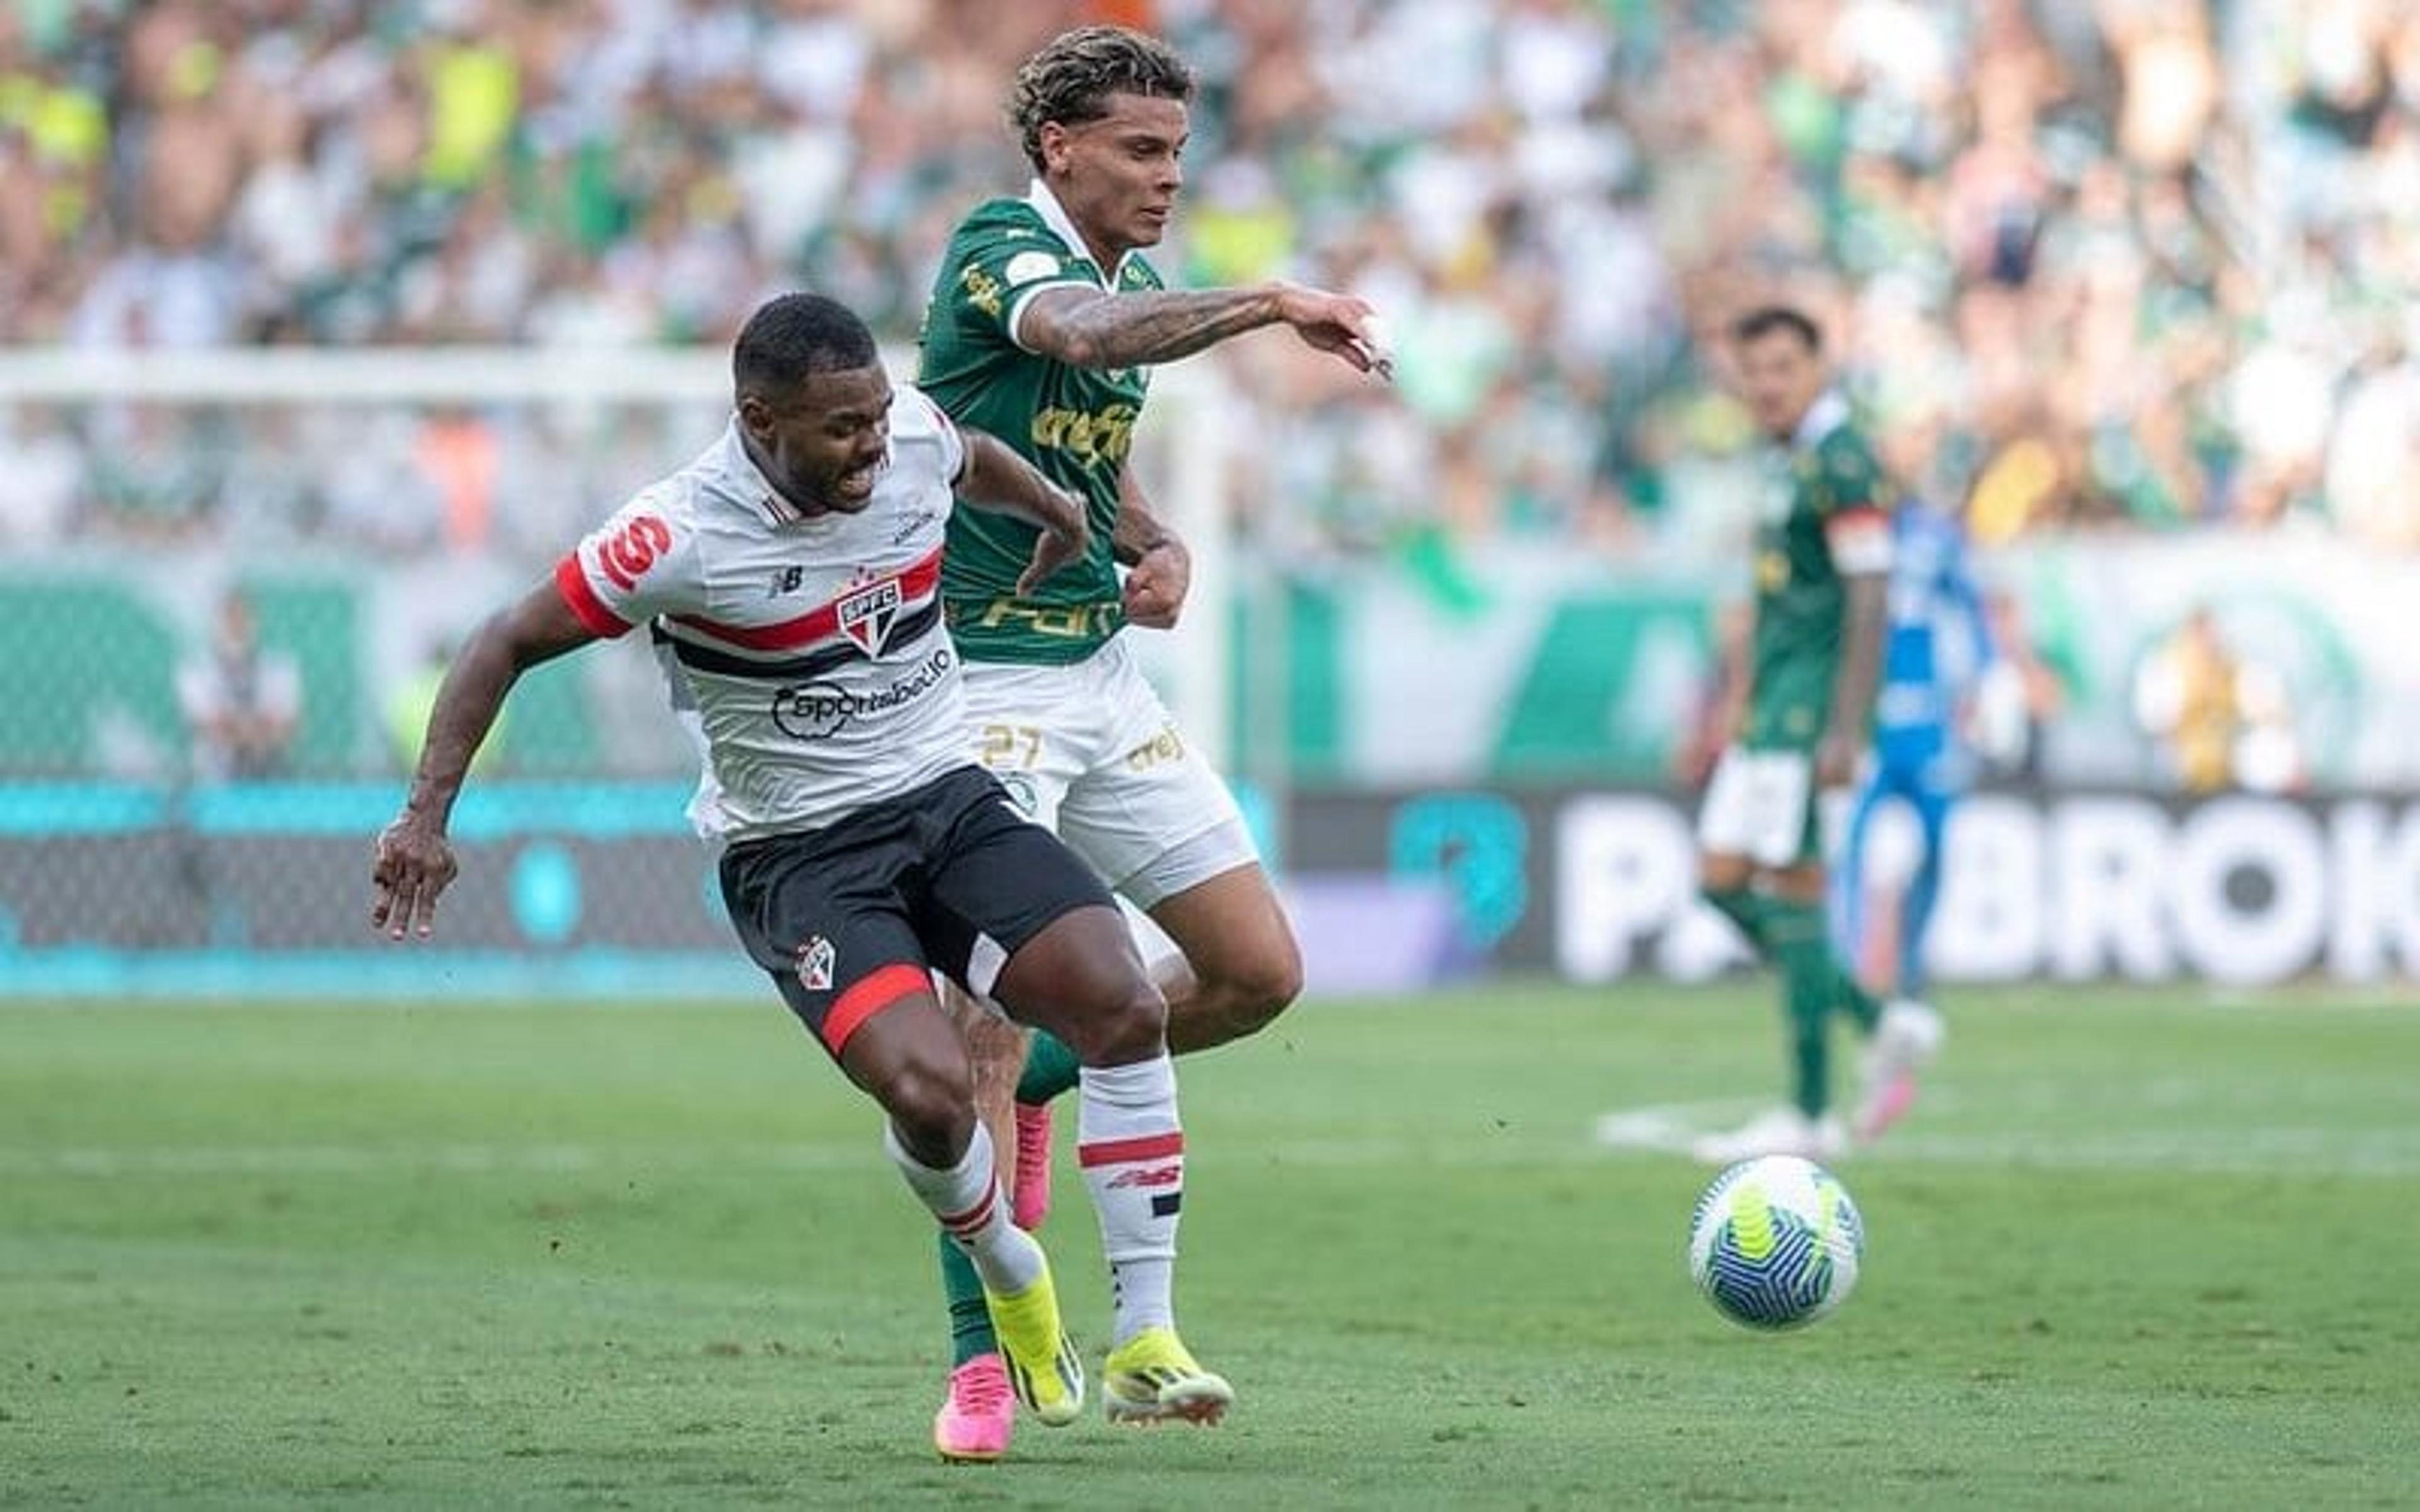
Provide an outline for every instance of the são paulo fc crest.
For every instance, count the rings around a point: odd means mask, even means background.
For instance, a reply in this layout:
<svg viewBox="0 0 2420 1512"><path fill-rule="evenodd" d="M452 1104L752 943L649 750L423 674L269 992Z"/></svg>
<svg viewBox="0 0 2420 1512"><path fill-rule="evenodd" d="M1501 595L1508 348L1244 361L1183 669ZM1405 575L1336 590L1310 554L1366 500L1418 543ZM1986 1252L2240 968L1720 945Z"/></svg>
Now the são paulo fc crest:
<svg viewBox="0 0 2420 1512"><path fill-rule="evenodd" d="M894 578L874 582L841 598L837 605L838 626L843 634L870 656L880 656L904 599L899 581Z"/></svg>
<svg viewBox="0 0 2420 1512"><path fill-rule="evenodd" d="M798 980L806 990L815 992L829 991L832 985L836 955L834 948L828 939L815 934L799 946L796 954L795 969Z"/></svg>

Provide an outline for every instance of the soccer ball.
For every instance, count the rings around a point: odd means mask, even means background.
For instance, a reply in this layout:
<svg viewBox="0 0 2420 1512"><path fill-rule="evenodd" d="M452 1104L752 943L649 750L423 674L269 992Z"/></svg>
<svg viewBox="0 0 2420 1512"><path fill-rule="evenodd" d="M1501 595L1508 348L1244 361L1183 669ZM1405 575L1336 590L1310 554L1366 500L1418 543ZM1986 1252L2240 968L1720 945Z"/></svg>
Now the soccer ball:
<svg viewBox="0 0 2420 1512"><path fill-rule="evenodd" d="M1715 1178L1697 1202L1692 1223L1690 1267L1696 1283L1719 1311L1744 1327L1776 1332L1804 1327L1828 1315L1849 1297L1857 1278L1863 1245L1863 1221L1844 1187L1827 1169L1793 1156L1767 1156L1734 1164Z"/></svg>

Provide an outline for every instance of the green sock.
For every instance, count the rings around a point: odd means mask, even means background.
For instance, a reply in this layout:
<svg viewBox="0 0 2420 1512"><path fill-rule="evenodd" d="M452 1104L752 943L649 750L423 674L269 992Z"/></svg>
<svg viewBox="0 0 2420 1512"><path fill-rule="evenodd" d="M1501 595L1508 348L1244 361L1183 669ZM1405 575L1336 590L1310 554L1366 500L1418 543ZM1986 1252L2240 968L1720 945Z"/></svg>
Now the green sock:
<svg viewBox="0 0 2420 1512"><path fill-rule="evenodd" d="M950 1320L954 1368L984 1353L996 1352L999 1348L979 1276L971 1260L944 1234L938 1236L941 1271Z"/></svg>
<svg viewBox="0 0 2420 1512"><path fill-rule="evenodd" d="M1882 1010L1882 1004L1858 983L1854 974L1835 960L1833 964L1834 977L1834 1001L1847 1011L1862 1032L1870 1035L1878 1024Z"/></svg>
<svg viewBox="0 0 2420 1512"><path fill-rule="evenodd" d="M1753 951L1760 955L1769 954L1766 933L1766 909L1768 901L1747 887L1718 889L1707 888L1702 891L1705 899L1736 925Z"/></svg>
<svg viewBox="0 0 2420 1512"><path fill-rule="evenodd" d="M1784 1002L1791 1025L1794 1080L1793 1102L1809 1119L1820 1119L1829 1105L1828 1016L1836 998L1840 973L1830 955L1821 909L1817 905L1776 897L1764 902L1765 918L1772 952L1784 979Z"/></svg>
<svg viewBox="0 0 2420 1512"><path fill-rule="evenodd" d="M1073 1050L1047 1031L1035 1030L1031 1038L1025 1064L1015 1095L1016 1101L1033 1106L1046 1103L1078 1085L1081 1067Z"/></svg>

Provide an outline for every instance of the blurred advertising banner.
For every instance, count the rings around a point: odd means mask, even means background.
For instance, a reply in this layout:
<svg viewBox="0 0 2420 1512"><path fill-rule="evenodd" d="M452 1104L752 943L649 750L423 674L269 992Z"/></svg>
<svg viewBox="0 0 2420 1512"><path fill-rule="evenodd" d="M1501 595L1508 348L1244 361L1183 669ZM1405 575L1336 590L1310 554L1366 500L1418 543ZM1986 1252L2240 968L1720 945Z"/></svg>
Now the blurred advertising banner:
<svg viewBox="0 0 2420 1512"><path fill-rule="evenodd" d="M2420 972L2420 802L2226 795L2194 802L2147 794L1985 792L1964 801L1950 819L1943 889L1927 952L1938 980L1949 981L2201 980L2251 986L2307 977L2357 983ZM1665 792L1573 791L1515 796L1474 792L1302 800L1294 807L1285 856L1292 875L1373 871L1405 881L1434 876L1454 901L1466 947L1493 965L1587 982L1704 980L1745 961L1729 924L1697 899L1692 800ZM1914 839L1905 814L1885 810L1863 881L1884 918Z"/></svg>
<svg viewBox="0 0 2420 1512"><path fill-rule="evenodd" d="M1214 689L1185 688L1175 706L1224 765L1274 788L1532 787L1560 783L1664 784L1701 725L1714 668L1714 623L1739 584L1706 563L1732 558L1717 542L1623 558L1504 545L1275 569L1239 549L1224 597L1230 638ZM2284 532L2069 538L1994 555L1981 570L2005 658L1976 692L2004 777L2063 787L2156 788L2186 780L2215 761L2226 783L2269 791L2420 791L2420 660L2407 655L2409 605L2420 600L2420 559ZM113 550L20 555L0 565L0 605L17 628L0 647L0 779L167 781L200 764L184 685L210 654L231 594L248 605L257 656L292 682L296 709L274 775L311 779L389 779L402 770L443 660L482 615L537 579L551 557L168 548L132 541ZM690 760L644 647L633 639L536 671L516 694L485 772L550 779L677 779ZM1176 637L1138 632L1138 650L1156 676L1220 623L1210 590ZM2196 735L2179 722L2182 710L2209 710L2215 726Z"/></svg>
<svg viewBox="0 0 2420 1512"><path fill-rule="evenodd" d="M369 841L399 796L390 784L269 784L173 794L114 785L0 787L0 993L21 995L690 995L762 990L730 942L707 850L685 830L679 784L496 784L466 793L455 827L464 868L429 945L390 946L367 927ZM2204 980L2243 985L2306 978L2360 982L2420 972L2420 800L1985 791L1955 812L1930 956L1942 981ZM1549 973L1580 982L1703 980L1741 963L1737 942L1696 896L1690 799L1666 791L1576 788L1515 794L1465 789L1247 797L1280 868L1316 993L1400 992L1490 971ZM1870 849L1871 895L1886 903L1907 852L1887 828Z"/></svg>
<svg viewBox="0 0 2420 1512"><path fill-rule="evenodd" d="M1307 783L1386 786L1666 781L1711 696L1717 618L1745 582L1704 565L1734 555L1700 542L1694 548L1612 562L1583 552L1502 548L1353 566L1249 590L1240 646L1239 741L1242 769ZM2220 742L2230 780L2273 791L2420 790L2420 663L2405 654L2408 606L2420 597L2420 560L2324 537L2211 532L2167 537L2083 534L1996 553L1978 564L2001 663L1977 688L2005 775L2058 786L2158 787L2188 778L2178 749L2180 709L2224 709ZM2200 686L2177 687L2189 640Z"/></svg>
<svg viewBox="0 0 2420 1512"><path fill-rule="evenodd" d="M2118 793L2038 797L1987 793L1966 801L1950 819L1943 891L1926 952L1938 979L1951 981L2200 980L2255 986L2307 976L2357 983L2420 970L2420 804L2226 796L2191 803ZM1551 966L1569 980L1599 982L1640 974L1698 980L1736 961L1737 945L1725 923L1697 901L1686 811L1661 795L1573 796L1553 809ZM1868 887L1887 892L1887 880L1868 876Z"/></svg>

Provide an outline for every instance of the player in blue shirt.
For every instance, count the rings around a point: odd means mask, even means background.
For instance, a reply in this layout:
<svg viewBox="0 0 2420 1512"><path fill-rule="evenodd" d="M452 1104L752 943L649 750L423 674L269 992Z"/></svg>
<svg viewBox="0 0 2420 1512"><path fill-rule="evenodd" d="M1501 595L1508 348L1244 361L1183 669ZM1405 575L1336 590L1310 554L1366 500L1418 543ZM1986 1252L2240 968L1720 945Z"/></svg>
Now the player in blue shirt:
<svg viewBox="0 0 2420 1512"><path fill-rule="evenodd" d="M1972 780L1973 759L1957 729L1961 702L1994 654L1982 597L1968 568L1962 529L1956 517L1912 499L1896 511L1888 615L1872 748L1872 770L1855 801L1835 881L1843 958L1855 960L1865 930L1864 849L1869 826L1885 800L1896 797L1909 804L1920 829L1921 856L1901 900L1892 1007L1904 1021L1928 1026L1937 1045L1940 1020L1921 1003L1925 988L1924 944L1938 892L1946 825L1951 808ZM1869 1140L1904 1112L1914 1094L1912 1080L1869 1098L1857 1137Z"/></svg>

